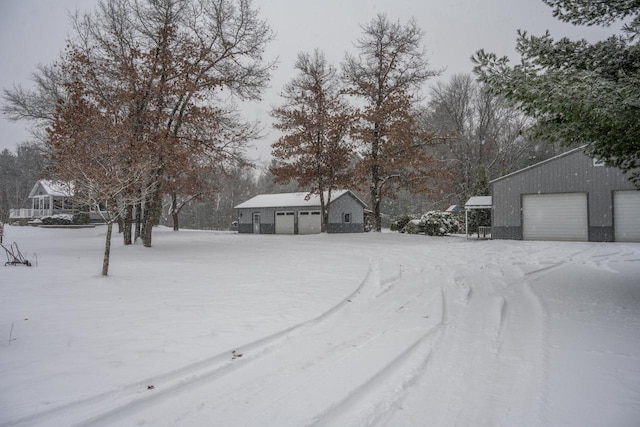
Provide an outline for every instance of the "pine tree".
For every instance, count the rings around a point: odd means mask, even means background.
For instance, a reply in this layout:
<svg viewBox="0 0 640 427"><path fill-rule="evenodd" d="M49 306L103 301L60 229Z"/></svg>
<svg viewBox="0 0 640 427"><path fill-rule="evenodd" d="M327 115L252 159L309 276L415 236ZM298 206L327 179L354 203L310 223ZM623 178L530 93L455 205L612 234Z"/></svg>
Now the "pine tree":
<svg viewBox="0 0 640 427"><path fill-rule="evenodd" d="M617 21L626 20L622 34L617 34L596 43L590 43L585 40L554 39L548 32L542 36L532 36L520 30L516 48L522 58L519 64L511 65L508 58L480 50L472 58L477 65L474 70L494 91L517 103L523 111L538 121L532 130L535 137L571 145L587 144L586 153L628 172L631 181L640 187L640 109L637 104L640 99L640 5L637 1L619 0L598 2L583 0L542 0L554 9L554 16L576 25L609 25Z"/></svg>

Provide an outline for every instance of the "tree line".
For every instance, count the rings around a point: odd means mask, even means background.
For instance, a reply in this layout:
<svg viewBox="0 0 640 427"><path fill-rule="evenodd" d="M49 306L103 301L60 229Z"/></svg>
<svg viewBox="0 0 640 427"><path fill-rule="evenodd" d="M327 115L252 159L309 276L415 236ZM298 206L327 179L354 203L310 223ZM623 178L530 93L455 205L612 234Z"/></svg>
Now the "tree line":
<svg viewBox="0 0 640 427"><path fill-rule="evenodd" d="M440 73L430 68L417 21L393 22L383 13L361 27L361 36L354 43L355 53L347 53L339 67L329 63L320 49L299 53L292 78L281 91L281 103L270 112L281 135L272 145L273 162L257 184L244 153L247 144L260 135L258 125L242 119L236 103L260 98L276 62L264 58L265 48L275 35L249 0L102 0L95 11L72 19L73 34L56 63L40 66L33 75L34 89L5 89L2 110L14 120L29 120L46 159L48 177L75 183L76 195L86 205L109 207L103 274L107 275L112 226L120 223L125 245L140 237L145 247L151 246L153 226L165 219L179 227L179 217L201 228L222 228L233 219L232 205L263 189L290 188L319 194L324 212L334 189L348 187L359 191L371 205L374 230L381 231L384 211L390 213L463 202L471 195L489 194L489 180L557 153L559 146L540 144L540 139L565 145L590 142L590 153L632 172L637 166L633 94L621 106L613 103L635 82L635 19L627 26L628 38L616 37L596 46L522 35L517 45L524 58L522 65L509 68L506 60L479 50L473 58L479 79L461 73L432 86L425 102L424 83ZM616 19L637 16L639 8L616 6L595 10L582 0L545 0L560 18L578 24L607 24ZM16 202L10 180L3 180L1 209ZM577 106L574 94L610 99L611 112L581 98ZM599 91L596 97L578 89L587 76ZM598 60L618 52L625 54L605 67ZM217 212L215 221L201 214L210 208ZM2 152L1 160L9 165L13 155Z"/></svg>

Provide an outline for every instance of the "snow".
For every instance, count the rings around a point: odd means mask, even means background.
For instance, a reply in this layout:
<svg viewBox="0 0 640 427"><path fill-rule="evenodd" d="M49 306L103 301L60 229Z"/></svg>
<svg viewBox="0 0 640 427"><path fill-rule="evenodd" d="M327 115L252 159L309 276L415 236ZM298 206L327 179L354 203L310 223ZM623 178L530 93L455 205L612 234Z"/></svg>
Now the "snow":
<svg viewBox="0 0 640 427"><path fill-rule="evenodd" d="M256 196L236 206L235 209L246 208L260 208L283 207L320 207L320 198L318 194L311 194L307 192L296 192L294 193L264 194ZM333 201L347 193L347 190L334 190L331 195ZM325 192L324 196L326 201L329 192Z"/></svg>
<svg viewBox="0 0 640 427"><path fill-rule="evenodd" d="M65 197L69 197L73 195L73 186L72 184L55 181L47 180L39 180L34 187L29 197L34 197L34 192L37 188L38 184L40 184L46 193L47 195Z"/></svg>
<svg viewBox="0 0 640 427"><path fill-rule="evenodd" d="M491 208L492 204L492 196L471 196L465 204L465 209Z"/></svg>
<svg viewBox="0 0 640 427"><path fill-rule="evenodd" d="M0 267L0 426L110 425L196 426L213 425L250 426L633 426L640 420L640 243L480 241L457 236L431 237L391 233L292 236L252 235L219 232L155 230L154 247L123 246L119 238L113 242L110 277L100 278L105 229L47 229L6 226L5 243L16 241L33 266Z"/></svg>

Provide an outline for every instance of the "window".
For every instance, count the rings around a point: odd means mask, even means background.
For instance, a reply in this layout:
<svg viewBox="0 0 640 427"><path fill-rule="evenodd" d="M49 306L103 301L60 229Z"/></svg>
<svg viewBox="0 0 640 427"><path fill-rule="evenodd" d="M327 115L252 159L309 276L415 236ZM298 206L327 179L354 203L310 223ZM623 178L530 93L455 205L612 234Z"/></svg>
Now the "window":
<svg viewBox="0 0 640 427"><path fill-rule="evenodd" d="M342 214L343 218L343 223L350 223L351 221L351 214L349 213L344 213Z"/></svg>

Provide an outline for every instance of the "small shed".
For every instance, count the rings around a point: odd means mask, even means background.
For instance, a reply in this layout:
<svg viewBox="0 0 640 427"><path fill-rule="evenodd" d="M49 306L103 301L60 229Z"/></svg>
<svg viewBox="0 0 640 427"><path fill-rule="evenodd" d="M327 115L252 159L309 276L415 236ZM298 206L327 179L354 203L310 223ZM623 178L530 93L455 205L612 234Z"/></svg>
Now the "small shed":
<svg viewBox="0 0 640 427"><path fill-rule="evenodd" d="M296 193L264 194L256 196L236 206L238 217L238 233L267 234L315 234L321 232L322 215L319 195L305 192ZM328 207L328 214L327 233L359 233L364 231L366 204L349 190L337 190L332 192L330 205Z"/></svg>
<svg viewBox="0 0 640 427"><path fill-rule="evenodd" d="M468 215L470 210L492 210L492 196L473 196L466 202L464 207L465 211L465 224L466 236L469 237L469 222ZM491 234L490 227L484 227L478 226L478 238L485 238L490 237Z"/></svg>
<svg viewBox="0 0 640 427"><path fill-rule="evenodd" d="M582 146L555 157L491 181L493 199L492 222L492 238L498 239L594 241L640 241L640 193L620 169L607 166L603 163L584 154Z"/></svg>

